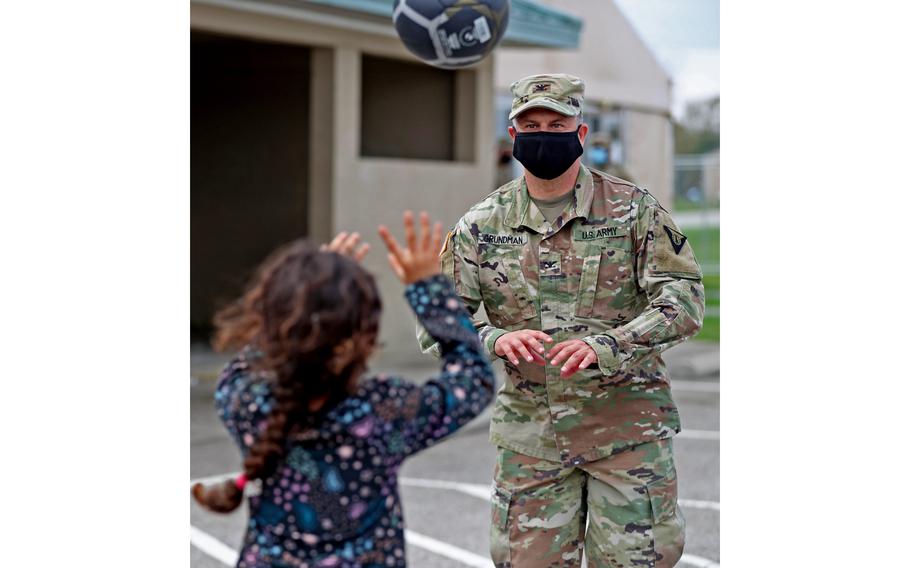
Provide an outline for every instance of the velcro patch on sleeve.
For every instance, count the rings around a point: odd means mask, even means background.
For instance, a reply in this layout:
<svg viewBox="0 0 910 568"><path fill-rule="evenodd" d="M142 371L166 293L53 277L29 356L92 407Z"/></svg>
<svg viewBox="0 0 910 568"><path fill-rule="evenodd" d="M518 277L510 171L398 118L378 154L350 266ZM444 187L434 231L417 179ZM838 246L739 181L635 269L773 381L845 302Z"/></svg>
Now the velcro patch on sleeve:
<svg viewBox="0 0 910 568"><path fill-rule="evenodd" d="M678 231L666 225L663 225L663 229L667 234L673 247L675 253L678 255L681 251L687 240L687 237Z"/></svg>
<svg viewBox="0 0 910 568"><path fill-rule="evenodd" d="M695 279L701 278L701 271L687 237L679 231L669 215L663 209L656 212L657 218L652 230L653 236L651 262L651 269L656 274L666 274Z"/></svg>

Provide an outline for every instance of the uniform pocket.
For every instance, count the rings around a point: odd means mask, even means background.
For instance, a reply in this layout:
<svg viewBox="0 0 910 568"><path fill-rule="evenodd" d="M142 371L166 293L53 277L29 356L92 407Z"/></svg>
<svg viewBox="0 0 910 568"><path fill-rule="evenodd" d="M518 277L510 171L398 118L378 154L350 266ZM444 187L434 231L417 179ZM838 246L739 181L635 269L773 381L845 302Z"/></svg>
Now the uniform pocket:
<svg viewBox="0 0 910 568"><path fill-rule="evenodd" d="M629 287L632 283L632 256L628 249L628 241L623 238L606 239L585 245L576 303L576 316L609 320L619 319L629 308L635 297Z"/></svg>
<svg viewBox="0 0 910 568"><path fill-rule="evenodd" d="M677 506L677 479L675 470L671 470L672 474L648 484L647 490L652 512L652 524L651 531L657 560L654 568L668 568L676 566L682 554L685 543L685 518Z"/></svg>
<svg viewBox="0 0 910 568"><path fill-rule="evenodd" d="M536 315L536 310L522 266L524 260L521 249L513 247L502 247L488 252L480 259L479 278L485 309L491 324L500 329L531 318Z"/></svg>
<svg viewBox="0 0 910 568"><path fill-rule="evenodd" d="M676 514L677 500L677 479L674 470L672 474L649 483L646 487L652 510L653 523L656 526L671 518Z"/></svg>
<svg viewBox="0 0 910 568"><path fill-rule="evenodd" d="M491 501L490 553L496 568L510 568L511 562L509 531L509 521L508 517L512 496L510 492L498 486L494 486Z"/></svg>

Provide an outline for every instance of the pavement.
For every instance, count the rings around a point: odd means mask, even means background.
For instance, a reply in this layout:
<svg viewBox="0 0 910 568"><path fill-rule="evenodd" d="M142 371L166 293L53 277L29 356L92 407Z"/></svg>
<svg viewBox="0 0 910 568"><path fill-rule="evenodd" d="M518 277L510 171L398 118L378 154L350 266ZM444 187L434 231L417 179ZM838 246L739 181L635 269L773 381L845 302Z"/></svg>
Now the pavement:
<svg viewBox="0 0 910 568"><path fill-rule="evenodd" d="M719 209L703 209L705 210L677 212L673 213L673 219L679 228L720 227L720 213Z"/></svg>
<svg viewBox="0 0 910 568"><path fill-rule="evenodd" d="M408 565L417 568L462 568L469 566L492 568L488 553L490 483L496 450L488 441L489 409L449 439L409 459L401 469L401 493L405 513ZM671 349L664 355L671 373L674 396L680 411L684 430L675 438L676 463L679 477L680 503L687 522L687 545L679 567L719 568L719 351L717 343L688 341ZM239 455L214 413L212 399L217 375L226 358L200 346L192 347L191 414L191 479L223 475L240 470ZM220 568L233 565L245 525L246 512L243 508L227 516L206 512L191 501L191 567L196 568ZM372 369L395 372L419 383L437 371L434 358L428 357L402 361L378 360ZM499 381L504 376L497 362Z"/></svg>

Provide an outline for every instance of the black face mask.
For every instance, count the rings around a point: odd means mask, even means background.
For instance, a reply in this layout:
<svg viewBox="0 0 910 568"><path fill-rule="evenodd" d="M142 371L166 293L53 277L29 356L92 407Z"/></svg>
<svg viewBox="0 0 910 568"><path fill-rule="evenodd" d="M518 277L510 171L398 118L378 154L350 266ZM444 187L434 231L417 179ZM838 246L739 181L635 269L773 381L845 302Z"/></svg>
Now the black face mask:
<svg viewBox="0 0 910 568"><path fill-rule="evenodd" d="M577 131L571 132L545 132L517 133L513 145L513 156L529 171L538 178L549 180L554 179L564 173L584 152Z"/></svg>

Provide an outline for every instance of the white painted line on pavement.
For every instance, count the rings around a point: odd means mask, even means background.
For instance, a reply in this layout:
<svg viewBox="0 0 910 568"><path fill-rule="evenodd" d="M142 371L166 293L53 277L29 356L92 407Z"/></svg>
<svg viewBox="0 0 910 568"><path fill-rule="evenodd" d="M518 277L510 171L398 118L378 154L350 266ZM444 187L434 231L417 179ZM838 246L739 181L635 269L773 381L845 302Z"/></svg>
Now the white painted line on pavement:
<svg viewBox="0 0 910 568"><path fill-rule="evenodd" d="M683 507L701 509L710 509L720 512L720 503L713 501L682 499L678 499L678 504Z"/></svg>
<svg viewBox="0 0 910 568"><path fill-rule="evenodd" d="M190 536L191 544L204 553L226 565L232 567L236 565L238 558L238 553L227 545L211 535L191 525L190 528L191 531Z"/></svg>
<svg viewBox="0 0 910 568"><path fill-rule="evenodd" d="M720 211L717 209L708 209L704 210L698 210L677 212L673 214L673 219L679 228L684 229L694 229L716 227L720 227Z"/></svg>
<svg viewBox="0 0 910 568"><path fill-rule="evenodd" d="M406 542L435 554L441 555L471 567L482 568L492 568L493 564L489 559L460 548L405 528ZM454 490L489 502L492 487L480 484L403 477L398 480L403 485L408 486ZM191 526L191 544L204 553L228 566L235 567L237 560L237 553L227 545L196 527ZM720 565L708 559L690 554L683 554L680 561L698 568L720 568ZM684 507L720 510L720 503L711 501L679 499L679 504ZM210 476L191 480L191 485L200 482L205 484L217 482L238 475L237 472Z"/></svg>
<svg viewBox="0 0 910 568"><path fill-rule="evenodd" d="M457 482L441 480L403 477L398 479L401 485L415 487L442 489L456 491L486 501L491 500L492 486L481 484ZM679 499L678 501L681 506L692 508L709 509L720 511L720 506L719 502L703 500ZM216 483L238 475L238 472L234 472L194 479L190 481L191 486L198 482L205 484ZM694 431L711 435L712 432Z"/></svg>
<svg viewBox="0 0 910 568"><path fill-rule="evenodd" d="M216 483L223 481L229 478L239 476L240 472L239 471L235 472L231 472L192 479L191 479L190 483L191 487L197 483L201 483L205 485Z"/></svg>
<svg viewBox="0 0 910 568"><path fill-rule="evenodd" d="M684 429L675 435L676 438L706 440L714 440L719 441L720 437L720 432L716 431L698 430Z"/></svg>
<svg viewBox="0 0 910 568"><path fill-rule="evenodd" d="M482 484L466 483L439 480L403 477L398 479L401 485L405 486L451 490L456 491L481 499L489 502L493 487ZM720 511L720 506L719 502L702 500L682 499L678 499L678 503L682 506L687 508L708 509Z"/></svg>
<svg viewBox="0 0 910 568"><path fill-rule="evenodd" d="M720 389L720 386L718 382L710 381L697 381L677 380L673 379L670 383L672 390L679 391L705 392L712 393L719 393Z"/></svg>
<svg viewBox="0 0 910 568"><path fill-rule="evenodd" d="M487 501L491 500L492 490L492 485L488 485L437 480L414 478L407 478L403 477L398 479L401 485L427 488L434 488L452 490L457 491Z"/></svg>
<svg viewBox="0 0 910 568"><path fill-rule="evenodd" d="M413 545L439 555L444 556L475 568L493 568L493 563L490 559L449 544L415 532L405 528L405 534L406 542Z"/></svg>
<svg viewBox="0 0 910 568"><path fill-rule="evenodd" d="M688 554L683 554L679 561L682 564L686 564L694 566L698 568L720 568L720 564L715 563L708 559L694 555ZM587 562L587 558L583 556L581 568L589 568Z"/></svg>
<svg viewBox="0 0 910 568"><path fill-rule="evenodd" d="M698 556L684 553L680 558L680 562L686 564L700 568L720 568L720 564L708 559Z"/></svg>
<svg viewBox="0 0 910 568"><path fill-rule="evenodd" d="M474 568L494 568L491 560L463 549L407 529L405 529L405 542L435 554L443 556ZM239 554L227 545L211 535L191 525L190 543L204 553L225 565L232 567L236 565Z"/></svg>

